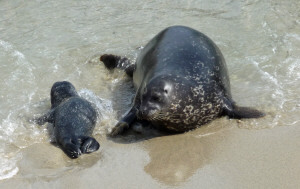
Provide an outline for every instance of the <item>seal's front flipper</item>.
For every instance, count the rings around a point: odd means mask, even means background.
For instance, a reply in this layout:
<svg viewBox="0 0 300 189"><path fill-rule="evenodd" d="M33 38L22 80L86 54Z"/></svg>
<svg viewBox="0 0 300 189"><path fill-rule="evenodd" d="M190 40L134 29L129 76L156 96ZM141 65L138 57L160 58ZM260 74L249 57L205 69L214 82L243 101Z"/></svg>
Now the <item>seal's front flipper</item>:
<svg viewBox="0 0 300 189"><path fill-rule="evenodd" d="M110 136L111 136L113 137L118 135L122 133L129 128L129 124L128 123L121 120L121 121L118 122L112 130L110 134Z"/></svg>
<svg viewBox="0 0 300 189"><path fill-rule="evenodd" d="M100 61L101 61L105 64L106 68L110 70L116 68L118 66L119 62L122 58L119 56L117 56L109 54L105 54L100 57Z"/></svg>
<svg viewBox="0 0 300 189"><path fill-rule="evenodd" d="M135 71L136 67L136 65L135 64L131 64L129 65L125 68L125 70L126 74L131 77L133 77L133 72Z"/></svg>
<svg viewBox="0 0 300 189"><path fill-rule="evenodd" d="M112 136L113 137L122 133L130 127L132 123L136 120L137 116L136 118L136 112L137 112L136 108L132 108L117 124L112 130L110 134L110 136Z"/></svg>
<svg viewBox="0 0 300 189"><path fill-rule="evenodd" d="M90 137L81 137L82 145L81 143L81 148L80 148L82 153L91 153L98 150L100 146L100 145L94 138Z"/></svg>
<svg viewBox="0 0 300 189"><path fill-rule="evenodd" d="M64 137L63 141L60 142L60 146L61 145L63 150L69 157L73 159L78 158L81 154L80 145L77 139L65 138Z"/></svg>
<svg viewBox="0 0 300 189"><path fill-rule="evenodd" d="M227 117L235 119L248 118L257 118L265 116L265 114L264 113L253 108L245 107L240 107L228 101L227 102L224 108L223 109L223 114L229 116Z"/></svg>
<svg viewBox="0 0 300 189"><path fill-rule="evenodd" d="M133 73L135 69L135 65L131 63L129 59L125 57L122 57L114 55L109 54L105 54L100 57L100 61L102 61L105 65L107 69L111 70L117 67L118 68L125 70L125 71L131 78L133 75Z"/></svg>
<svg viewBox="0 0 300 189"><path fill-rule="evenodd" d="M49 112L40 117L36 118L33 119L32 122L38 124L38 125L42 125L46 123L46 122L53 123L54 121L54 110L56 109L51 109Z"/></svg>

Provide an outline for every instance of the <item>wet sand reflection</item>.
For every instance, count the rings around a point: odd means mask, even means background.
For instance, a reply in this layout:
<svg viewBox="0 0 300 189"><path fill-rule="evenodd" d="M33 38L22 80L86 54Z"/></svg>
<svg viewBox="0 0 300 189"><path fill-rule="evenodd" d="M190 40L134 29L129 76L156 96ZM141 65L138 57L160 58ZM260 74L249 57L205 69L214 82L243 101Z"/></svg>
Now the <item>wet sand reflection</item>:
<svg viewBox="0 0 300 189"><path fill-rule="evenodd" d="M211 153L214 149L216 145L221 145L220 142L223 138L219 136L225 128L218 126L220 122L225 121L221 119L208 125L202 127L193 131L182 134L159 137L154 138L150 140L144 142L145 148L148 152L151 160L144 168L145 172L152 176L156 180L165 184L170 185L176 185L186 181L199 169L209 164L213 158Z"/></svg>

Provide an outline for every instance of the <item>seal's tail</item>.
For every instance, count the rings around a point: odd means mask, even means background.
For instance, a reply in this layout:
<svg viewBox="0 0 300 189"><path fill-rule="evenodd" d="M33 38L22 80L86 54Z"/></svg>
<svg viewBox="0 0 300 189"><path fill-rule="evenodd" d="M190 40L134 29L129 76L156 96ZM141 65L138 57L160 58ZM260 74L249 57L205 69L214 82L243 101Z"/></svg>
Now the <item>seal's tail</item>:
<svg viewBox="0 0 300 189"><path fill-rule="evenodd" d="M232 110L229 112L227 112L227 115L231 118L237 119L246 118L255 118L264 117L265 115L266 114L262 112L252 108L246 107L241 107L234 105Z"/></svg>
<svg viewBox="0 0 300 189"><path fill-rule="evenodd" d="M252 108L246 107L242 107L238 106L231 100L227 98L224 98L224 104L223 111L223 115L227 115L230 118L236 119L247 118L257 118L265 116L266 115L262 112Z"/></svg>
<svg viewBox="0 0 300 189"><path fill-rule="evenodd" d="M105 54L100 57L100 61L102 61L106 67L107 69L111 70L117 67L118 68L125 70L125 71L131 78L133 75L133 73L135 69L135 65L131 63L129 59L125 57L122 57L110 54Z"/></svg>

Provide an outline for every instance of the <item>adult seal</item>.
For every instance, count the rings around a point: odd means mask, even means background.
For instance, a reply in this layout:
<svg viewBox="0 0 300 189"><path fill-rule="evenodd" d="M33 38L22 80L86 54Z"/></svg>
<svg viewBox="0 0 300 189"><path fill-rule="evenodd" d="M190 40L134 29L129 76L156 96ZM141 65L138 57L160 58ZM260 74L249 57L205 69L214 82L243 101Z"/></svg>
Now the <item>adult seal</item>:
<svg viewBox="0 0 300 189"><path fill-rule="evenodd" d="M232 99L230 88L230 82L225 61L221 52L214 42L202 33L188 27L180 26L173 26L163 30L150 41L140 53L135 64L130 65L128 59L112 55L102 55L100 58L108 69L119 67L125 70L128 75L133 77L134 84L137 90L132 107L113 129L110 135L114 136L120 134L137 120L143 120L151 122L157 129L166 130L172 132L184 132L198 127L211 121L220 116L226 116L237 119L246 118L256 118L264 116L263 112L247 107L239 107Z"/></svg>
<svg viewBox="0 0 300 189"><path fill-rule="evenodd" d="M97 117L96 111L91 103L84 99L79 96L75 88L71 83L66 81L54 83L51 89L51 110L46 114L36 120L37 123L41 125L46 122L53 123L54 127L54 133L56 141L65 153L71 158L77 158L83 153L90 153L98 150L100 146L98 142L91 136L93 132L96 123Z"/></svg>

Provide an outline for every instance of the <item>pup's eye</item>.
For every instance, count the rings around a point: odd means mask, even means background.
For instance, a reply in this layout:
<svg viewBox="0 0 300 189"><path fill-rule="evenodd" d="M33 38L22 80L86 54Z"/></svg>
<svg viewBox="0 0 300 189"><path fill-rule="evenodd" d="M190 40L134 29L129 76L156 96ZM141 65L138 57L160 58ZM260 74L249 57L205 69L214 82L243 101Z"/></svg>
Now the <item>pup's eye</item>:
<svg viewBox="0 0 300 189"><path fill-rule="evenodd" d="M168 94L168 90L164 90L164 93L167 94Z"/></svg>

